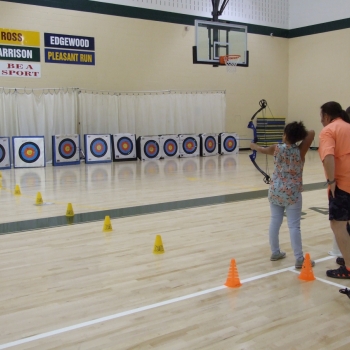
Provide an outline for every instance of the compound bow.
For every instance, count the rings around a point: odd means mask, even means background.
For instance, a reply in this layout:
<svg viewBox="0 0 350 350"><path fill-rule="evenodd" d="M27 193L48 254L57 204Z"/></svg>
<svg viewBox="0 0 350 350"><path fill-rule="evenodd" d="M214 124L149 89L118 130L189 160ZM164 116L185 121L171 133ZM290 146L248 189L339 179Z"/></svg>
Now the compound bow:
<svg viewBox="0 0 350 350"><path fill-rule="evenodd" d="M254 139L252 140L253 144L258 142L257 131L253 121L257 114L263 110L267 107L267 101L263 99L259 101L260 109L254 113L249 122L247 127L253 130ZM263 181L267 184L271 183L270 182L270 176L259 167L256 162L256 157L257 151L253 150L252 154L249 155L249 157L252 162L256 168L264 177Z"/></svg>

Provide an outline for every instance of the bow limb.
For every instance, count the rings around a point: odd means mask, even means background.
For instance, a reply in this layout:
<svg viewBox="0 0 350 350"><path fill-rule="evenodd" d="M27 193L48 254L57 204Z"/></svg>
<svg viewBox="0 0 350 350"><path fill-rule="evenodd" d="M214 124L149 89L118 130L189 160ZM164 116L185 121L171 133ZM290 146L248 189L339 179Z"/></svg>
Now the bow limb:
<svg viewBox="0 0 350 350"><path fill-rule="evenodd" d="M260 108L256 113L255 111L254 115L251 118L250 122L249 122L247 127L253 131L253 137L254 137L252 141L253 143L257 143L258 142L257 131L253 121L256 115L261 111L266 108L267 104L266 100L262 100L259 102ZM264 177L263 181L267 184L271 183L270 182L270 176L260 168L256 162L256 157L257 151L253 150L252 154L248 155L253 164L256 168Z"/></svg>

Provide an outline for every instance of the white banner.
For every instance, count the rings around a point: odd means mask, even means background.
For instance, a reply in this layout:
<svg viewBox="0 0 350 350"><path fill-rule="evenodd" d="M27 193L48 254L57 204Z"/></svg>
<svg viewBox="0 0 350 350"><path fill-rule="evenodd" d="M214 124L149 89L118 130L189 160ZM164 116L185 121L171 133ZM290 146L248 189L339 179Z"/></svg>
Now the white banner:
<svg viewBox="0 0 350 350"><path fill-rule="evenodd" d="M0 76L5 77L9 77L30 78L41 78L41 64L37 63L27 62L15 62L11 61L13 62L0 62Z"/></svg>

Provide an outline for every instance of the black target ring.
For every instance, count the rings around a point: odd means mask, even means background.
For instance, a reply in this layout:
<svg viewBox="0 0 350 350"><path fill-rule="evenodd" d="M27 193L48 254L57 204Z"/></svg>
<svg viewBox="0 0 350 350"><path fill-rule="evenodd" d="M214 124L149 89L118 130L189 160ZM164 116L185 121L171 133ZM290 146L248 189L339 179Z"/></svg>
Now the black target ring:
<svg viewBox="0 0 350 350"><path fill-rule="evenodd" d="M19 156L22 161L26 163L33 163L37 161L39 159L40 155L40 149L36 143L32 142L24 142L19 149Z"/></svg>
<svg viewBox="0 0 350 350"><path fill-rule="evenodd" d="M227 136L224 141L223 144L224 149L228 152L232 152L236 149L237 145L237 140L232 136Z"/></svg>
<svg viewBox="0 0 350 350"><path fill-rule="evenodd" d="M150 140L146 142L144 146L144 151L145 155L149 158L156 158L159 153L159 146L157 142L153 140Z"/></svg>
<svg viewBox="0 0 350 350"><path fill-rule="evenodd" d="M187 137L183 142L183 147L184 151L188 154L194 154L197 149L197 141L192 137Z"/></svg>
<svg viewBox="0 0 350 350"><path fill-rule="evenodd" d="M76 153L76 147L75 142L74 142L70 139L66 138L68 139L64 139L59 143L58 150L58 151L61 157L65 159L69 159L73 157Z"/></svg>
<svg viewBox="0 0 350 350"><path fill-rule="evenodd" d="M122 137L118 140L117 144L117 148L120 154L126 156L130 154L133 150L133 143L131 139L127 137Z"/></svg>
<svg viewBox="0 0 350 350"><path fill-rule="evenodd" d="M108 147L106 141L101 138L97 138L93 140L90 145L90 151L93 156L97 158L101 158L102 157L107 153L108 149Z"/></svg>
<svg viewBox="0 0 350 350"><path fill-rule="evenodd" d="M176 141L172 139L167 139L164 143L163 149L165 154L170 157L176 155L176 154L178 150L178 146Z"/></svg>
<svg viewBox="0 0 350 350"><path fill-rule="evenodd" d="M6 155L6 152L3 146L0 144L0 163L3 161Z"/></svg>
<svg viewBox="0 0 350 350"><path fill-rule="evenodd" d="M208 136L205 140L205 150L209 153L213 153L216 148L217 143L216 142L215 138L211 136Z"/></svg>

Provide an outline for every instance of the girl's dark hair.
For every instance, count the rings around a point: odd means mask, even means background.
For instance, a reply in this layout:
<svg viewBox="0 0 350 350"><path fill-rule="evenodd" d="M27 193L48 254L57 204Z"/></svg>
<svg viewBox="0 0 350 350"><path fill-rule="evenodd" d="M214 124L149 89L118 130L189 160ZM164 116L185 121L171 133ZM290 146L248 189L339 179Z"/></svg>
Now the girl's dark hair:
<svg viewBox="0 0 350 350"><path fill-rule="evenodd" d="M299 122L294 122L290 123L285 126L284 132L288 140L291 144L295 144L296 142L304 140L308 133L302 121Z"/></svg>
<svg viewBox="0 0 350 350"><path fill-rule="evenodd" d="M320 107L322 115L326 114L330 116L331 120L333 120L339 117L345 121L345 122L350 123L350 117L347 112L344 111L339 103L332 101L331 101L324 104Z"/></svg>

